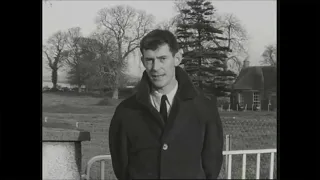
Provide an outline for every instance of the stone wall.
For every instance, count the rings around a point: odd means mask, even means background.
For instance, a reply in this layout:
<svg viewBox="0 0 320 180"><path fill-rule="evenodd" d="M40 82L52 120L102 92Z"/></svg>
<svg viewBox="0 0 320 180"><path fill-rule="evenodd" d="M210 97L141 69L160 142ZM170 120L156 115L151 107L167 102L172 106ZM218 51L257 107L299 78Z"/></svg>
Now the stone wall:
<svg viewBox="0 0 320 180"><path fill-rule="evenodd" d="M82 131L75 128L70 125L65 124L51 123L43 123L42 134L42 174L43 180L56 179L68 179L79 180L81 176L81 160L82 156L81 151L81 141L90 141L90 133L88 132Z"/></svg>

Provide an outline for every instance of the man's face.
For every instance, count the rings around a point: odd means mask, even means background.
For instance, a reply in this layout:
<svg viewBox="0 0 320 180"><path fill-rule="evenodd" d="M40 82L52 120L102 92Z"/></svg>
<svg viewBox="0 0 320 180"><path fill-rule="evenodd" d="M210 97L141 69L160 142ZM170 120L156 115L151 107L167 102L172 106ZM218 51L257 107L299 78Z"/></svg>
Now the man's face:
<svg viewBox="0 0 320 180"><path fill-rule="evenodd" d="M180 58L178 58L177 54L173 56L168 45L166 44L160 46L155 50L143 50L143 54L142 61L143 63L147 73L154 87L158 89L163 88L170 84L175 76L175 66L178 66L180 62Z"/></svg>

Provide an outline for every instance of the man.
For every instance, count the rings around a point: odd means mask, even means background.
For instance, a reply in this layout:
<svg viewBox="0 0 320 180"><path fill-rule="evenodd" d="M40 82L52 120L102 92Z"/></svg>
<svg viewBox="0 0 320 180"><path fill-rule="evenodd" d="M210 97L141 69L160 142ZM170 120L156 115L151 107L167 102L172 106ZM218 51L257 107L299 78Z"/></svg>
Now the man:
<svg viewBox="0 0 320 180"><path fill-rule="evenodd" d="M143 38L140 44L140 50L142 54L141 59L146 70L144 72L136 93L132 96L120 103L115 112L110 125L109 134L109 144L113 167L115 174L118 179L164 179L168 178L175 179L216 179L219 174L222 163L223 137L221 122L216 105L216 101L205 97L202 93L194 87L186 72L178 66L181 61L178 51L178 47L177 40L171 32L164 30L154 30Z"/></svg>

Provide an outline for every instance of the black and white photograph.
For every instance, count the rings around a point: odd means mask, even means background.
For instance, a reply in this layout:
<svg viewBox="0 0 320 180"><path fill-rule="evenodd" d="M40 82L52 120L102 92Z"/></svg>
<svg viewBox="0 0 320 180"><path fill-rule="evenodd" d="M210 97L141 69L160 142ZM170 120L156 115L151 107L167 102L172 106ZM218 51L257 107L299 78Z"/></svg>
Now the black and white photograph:
<svg viewBox="0 0 320 180"><path fill-rule="evenodd" d="M277 115L279 111L277 107L277 0L133 0L129 1L95 0L42 0L42 180L112 180L151 179L277 179Z"/></svg>

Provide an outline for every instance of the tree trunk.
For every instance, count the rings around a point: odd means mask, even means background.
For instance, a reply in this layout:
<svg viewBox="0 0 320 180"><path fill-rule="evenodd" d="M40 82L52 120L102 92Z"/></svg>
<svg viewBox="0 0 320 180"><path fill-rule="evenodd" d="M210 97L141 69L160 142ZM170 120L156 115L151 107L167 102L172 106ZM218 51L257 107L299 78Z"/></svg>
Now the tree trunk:
<svg viewBox="0 0 320 180"><path fill-rule="evenodd" d="M199 85L199 87L202 91L203 90L202 81L201 76L202 78L201 73L201 58L199 58L198 62L198 66L199 70L198 71L198 79L199 83L198 81Z"/></svg>
<svg viewBox="0 0 320 180"><path fill-rule="evenodd" d="M101 97L104 97L104 93L105 95L104 90L103 88L99 88L99 92Z"/></svg>
<svg viewBox="0 0 320 180"><path fill-rule="evenodd" d="M80 69L79 64L76 64L76 72L77 78L76 76L77 80L78 88L78 93L81 93L81 85L82 87L81 78Z"/></svg>
<svg viewBox="0 0 320 180"><path fill-rule="evenodd" d="M117 70L116 75L115 81L114 84L115 82L113 89L112 99L118 99L119 97L119 80L120 76L119 78L120 75L118 71Z"/></svg>
<svg viewBox="0 0 320 180"><path fill-rule="evenodd" d="M224 59L224 63L223 61L224 65L223 70L226 71L227 71L228 67L228 60L226 59Z"/></svg>
<svg viewBox="0 0 320 180"><path fill-rule="evenodd" d="M81 84L78 84L78 93L81 93Z"/></svg>
<svg viewBox="0 0 320 180"><path fill-rule="evenodd" d="M203 58L199 57L198 62L198 73L199 87L202 91L203 89L201 75L201 71L202 59ZM202 54L203 48L202 50L201 39L201 33L199 29L198 31L198 47L199 45L198 49L200 52L200 54ZM198 23L200 23L199 21L198 19Z"/></svg>
<svg viewBox="0 0 320 180"><path fill-rule="evenodd" d="M112 99L118 99L119 98L118 93L119 95L119 89L117 88L116 87L113 91Z"/></svg>
<svg viewBox="0 0 320 180"><path fill-rule="evenodd" d="M121 40L118 39L118 60L120 64L117 68L115 72L115 81L112 97L112 99L117 99L119 98L118 93L119 95L119 88L121 72L122 67L121 65L123 60L124 62L124 57L122 57L122 44Z"/></svg>
<svg viewBox="0 0 320 180"><path fill-rule="evenodd" d="M52 77L53 88L52 88L55 92L57 89L57 85L58 73L58 69L52 69L52 74L51 79Z"/></svg>

